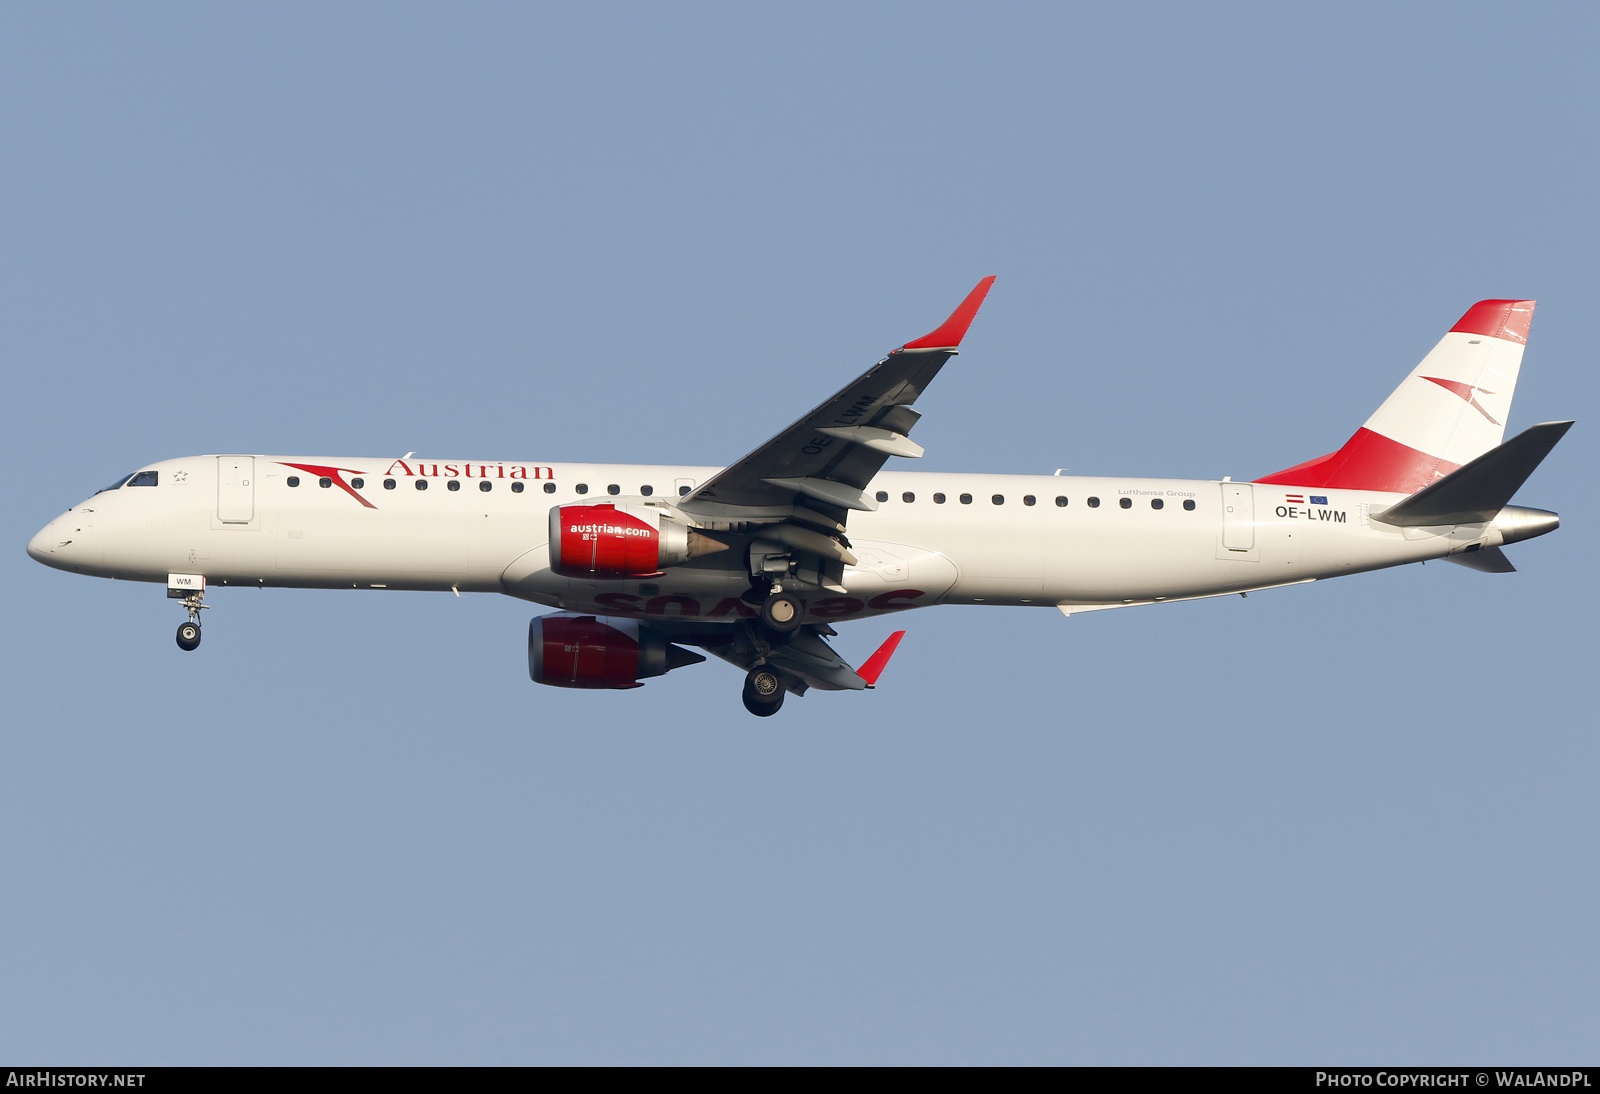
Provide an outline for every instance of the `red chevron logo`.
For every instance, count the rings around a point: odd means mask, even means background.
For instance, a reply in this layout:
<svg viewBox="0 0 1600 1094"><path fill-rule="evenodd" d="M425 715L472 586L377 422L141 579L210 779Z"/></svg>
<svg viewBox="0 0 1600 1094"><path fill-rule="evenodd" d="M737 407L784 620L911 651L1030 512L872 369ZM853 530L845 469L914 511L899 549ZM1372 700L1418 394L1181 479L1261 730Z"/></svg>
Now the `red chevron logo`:
<svg viewBox="0 0 1600 1094"><path fill-rule="evenodd" d="M297 469L319 478L326 477L366 508L378 508L363 497L342 477L342 472L358 476L365 473L351 469L343 469L329 466L293 463L283 463L283 466Z"/></svg>
<svg viewBox="0 0 1600 1094"><path fill-rule="evenodd" d="M1496 393L1461 382L1442 379L1434 377L1424 376L1422 378L1434 383L1458 396L1480 412L1486 419L1497 426L1501 424L1488 413L1476 400L1474 393L1478 391L1491 395Z"/></svg>

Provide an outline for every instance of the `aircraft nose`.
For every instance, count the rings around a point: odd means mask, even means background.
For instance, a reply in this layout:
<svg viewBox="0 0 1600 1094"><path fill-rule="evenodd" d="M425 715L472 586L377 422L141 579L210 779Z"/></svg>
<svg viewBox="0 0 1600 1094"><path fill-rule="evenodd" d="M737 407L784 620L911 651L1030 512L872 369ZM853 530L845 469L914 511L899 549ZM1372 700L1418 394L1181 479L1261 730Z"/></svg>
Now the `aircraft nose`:
<svg viewBox="0 0 1600 1094"><path fill-rule="evenodd" d="M53 521L38 532L29 542L27 548L28 555L37 561L48 564L52 557L53 538L56 522Z"/></svg>
<svg viewBox="0 0 1600 1094"><path fill-rule="evenodd" d="M41 529L28 543L28 554L37 561L54 568L77 572L91 572L101 564L104 551L104 542L95 533L92 514L87 510L81 512L69 510Z"/></svg>

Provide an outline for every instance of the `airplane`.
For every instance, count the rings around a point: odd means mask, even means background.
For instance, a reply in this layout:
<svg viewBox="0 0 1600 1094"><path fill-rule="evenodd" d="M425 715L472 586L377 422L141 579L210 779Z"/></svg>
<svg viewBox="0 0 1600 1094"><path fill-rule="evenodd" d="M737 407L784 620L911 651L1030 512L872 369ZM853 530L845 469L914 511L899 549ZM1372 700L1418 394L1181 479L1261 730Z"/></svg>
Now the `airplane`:
<svg viewBox="0 0 1600 1094"><path fill-rule="evenodd" d="M224 586L496 592L557 610L530 620L528 670L534 682L569 688L622 690L714 655L744 670L743 705L757 717L775 714L788 694L873 689L905 631L896 631L857 668L829 645L838 625L940 604L1035 606L1073 613L1246 593L1438 558L1494 574L1515 570L1501 548L1555 530L1558 514L1508 503L1573 422L1545 422L1502 441L1535 302L1497 299L1477 302L1338 451L1250 481L909 472L885 464L924 455L910 436L920 416L912 405L954 356L995 279L986 277L934 332L895 348L850 384L728 467L579 464L536 461L224 454L167 459L123 476L46 525L28 544L29 556L57 570L159 584L188 611L176 641L185 652L199 647L206 590Z"/></svg>

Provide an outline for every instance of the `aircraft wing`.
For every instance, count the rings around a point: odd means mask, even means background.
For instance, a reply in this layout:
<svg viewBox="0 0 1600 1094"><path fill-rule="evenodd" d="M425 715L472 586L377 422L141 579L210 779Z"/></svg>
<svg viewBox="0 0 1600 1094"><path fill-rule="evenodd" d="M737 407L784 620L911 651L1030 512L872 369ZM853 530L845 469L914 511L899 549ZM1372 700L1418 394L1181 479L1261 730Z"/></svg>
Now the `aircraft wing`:
<svg viewBox="0 0 1600 1094"><path fill-rule="evenodd" d="M850 384L777 435L700 486L678 503L685 512L703 518L741 520L786 520L799 508L829 519L825 522L809 521L826 528L832 522L840 532L849 510L874 510L878 505L863 491L890 455L920 457L924 450L907 437L920 415L910 407L957 349L992 284L993 276L982 279L940 328L893 351ZM794 538L803 538L804 529L794 529Z"/></svg>
<svg viewBox="0 0 1600 1094"><path fill-rule="evenodd" d="M825 638L835 633L831 627L809 624L802 626L787 643L774 647L753 645L747 633L720 628L713 633L707 629L686 630L670 621L651 621L650 626L666 631L674 641L697 646L745 671L758 664L766 664L781 671L787 690L800 696L811 688L828 691L861 690L873 688L906 632L894 631L859 668L854 668L830 647Z"/></svg>

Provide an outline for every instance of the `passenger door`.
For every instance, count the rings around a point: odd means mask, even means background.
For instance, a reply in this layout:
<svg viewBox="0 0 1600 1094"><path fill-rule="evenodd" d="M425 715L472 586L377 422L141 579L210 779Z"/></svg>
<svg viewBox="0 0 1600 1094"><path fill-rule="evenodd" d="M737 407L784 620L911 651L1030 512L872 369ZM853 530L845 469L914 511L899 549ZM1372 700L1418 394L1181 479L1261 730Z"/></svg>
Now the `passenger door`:
<svg viewBox="0 0 1600 1094"><path fill-rule="evenodd" d="M218 456L218 485L217 512L218 520L225 524L250 524L254 519L254 456Z"/></svg>
<svg viewBox="0 0 1600 1094"><path fill-rule="evenodd" d="M1227 482L1220 483L1223 514L1223 524L1220 557L1230 557L1245 560L1256 560L1256 539L1252 483L1244 482Z"/></svg>

